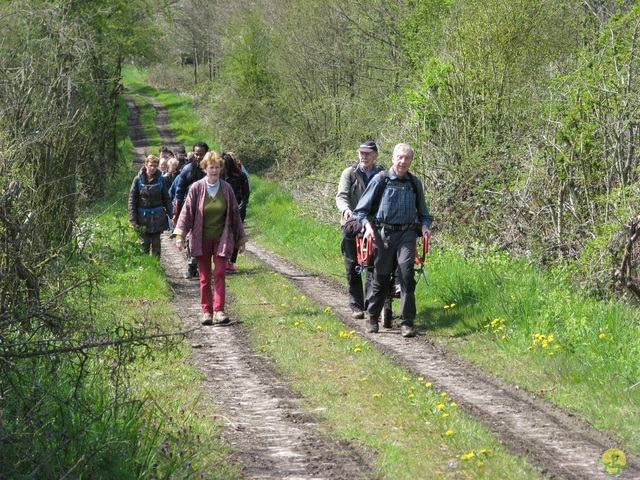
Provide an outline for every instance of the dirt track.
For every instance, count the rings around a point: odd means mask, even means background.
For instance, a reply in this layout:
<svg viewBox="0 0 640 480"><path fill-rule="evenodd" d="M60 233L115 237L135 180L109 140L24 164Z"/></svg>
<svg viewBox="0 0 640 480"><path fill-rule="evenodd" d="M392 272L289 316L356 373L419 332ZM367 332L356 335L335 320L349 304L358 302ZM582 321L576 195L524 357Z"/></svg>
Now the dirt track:
<svg viewBox="0 0 640 480"><path fill-rule="evenodd" d="M435 387L447 391L466 412L482 420L515 452L529 457L531 462L541 467L549 478L578 479L609 478L599 461L605 451L616 446L614 442L546 401L509 385L476 368L453 353L443 351L423 335L413 339L403 339L396 330L383 330L377 335L364 333L363 323L350 319L344 288L331 280L312 275L250 242L246 251L269 267L290 278L308 296L332 308L350 327L415 374L432 380ZM249 348L241 324L235 319L229 326L200 329L191 338L196 365L206 375L205 388L228 420L230 441L236 448L247 478L295 478L316 479L371 478L371 455L347 444L339 444L326 438L314 422L313 412L305 412L274 370ZM182 279L185 259L165 236L162 257L175 295L176 311L181 313L188 327L198 326L200 314L197 281ZM129 98L131 129L137 161L141 162L147 152L135 115L136 110ZM640 469L636 466L619 475L625 479L640 479ZM158 125L166 144L174 145L165 121ZM154 102L157 110L163 112L162 106ZM640 462L638 458L628 457L628 461Z"/></svg>

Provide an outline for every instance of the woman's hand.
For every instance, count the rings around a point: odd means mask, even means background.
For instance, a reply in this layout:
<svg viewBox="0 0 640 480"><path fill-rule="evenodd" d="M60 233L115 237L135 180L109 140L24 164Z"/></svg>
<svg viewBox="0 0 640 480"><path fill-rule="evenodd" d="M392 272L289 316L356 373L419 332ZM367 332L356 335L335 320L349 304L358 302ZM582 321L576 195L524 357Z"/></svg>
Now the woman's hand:
<svg viewBox="0 0 640 480"><path fill-rule="evenodd" d="M243 253L245 250L245 245L247 244L243 244L238 248L238 252L241 253Z"/></svg>
<svg viewBox="0 0 640 480"><path fill-rule="evenodd" d="M185 243L184 238L180 237L177 237L176 242L176 247L180 250L181 250L185 247Z"/></svg>

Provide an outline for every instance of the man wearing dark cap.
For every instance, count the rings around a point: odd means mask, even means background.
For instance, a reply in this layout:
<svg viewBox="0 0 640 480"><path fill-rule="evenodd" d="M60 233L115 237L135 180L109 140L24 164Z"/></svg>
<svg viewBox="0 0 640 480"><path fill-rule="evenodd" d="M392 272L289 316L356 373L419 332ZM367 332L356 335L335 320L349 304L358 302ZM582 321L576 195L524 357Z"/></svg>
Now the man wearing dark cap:
<svg viewBox="0 0 640 480"><path fill-rule="evenodd" d="M363 284L361 275L357 268L358 263L355 238L345 232L345 225L352 217L352 213L370 180L378 173L383 170L383 167L375 163L378 156L378 149L375 141L364 141L357 150L359 160L356 164L348 167L342 172L336 197L336 204L341 214L342 236L341 247L344 259L348 286L350 307L354 319L364 319L367 308L365 301L370 290L373 276L371 269L367 268L365 275L365 290L363 294Z"/></svg>

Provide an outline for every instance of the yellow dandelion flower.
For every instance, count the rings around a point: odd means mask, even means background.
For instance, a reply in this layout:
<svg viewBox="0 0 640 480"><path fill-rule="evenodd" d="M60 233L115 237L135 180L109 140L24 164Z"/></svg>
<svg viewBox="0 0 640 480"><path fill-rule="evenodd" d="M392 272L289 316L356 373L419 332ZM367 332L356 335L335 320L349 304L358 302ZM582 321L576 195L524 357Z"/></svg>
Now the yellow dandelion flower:
<svg viewBox="0 0 640 480"><path fill-rule="evenodd" d="M356 353L361 351L363 350L359 347L355 347L354 349L354 353L355 351Z"/></svg>
<svg viewBox="0 0 640 480"><path fill-rule="evenodd" d="M547 355L552 356L556 353L554 352L548 352L550 353Z"/></svg>
<svg viewBox="0 0 640 480"><path fill-rule="evenodd" d="M372 396L375 398L377 398L381 396L379 393L374 393Z"/></svg>
<svg viewBox="0 0 640 480"><path fill-rule="evenodd" d="M503 340L507 339L506 338L506 335L502 335L501 338Z"/></svg>
<svg viewBox="0 0 640 480"><path fill-rule="evenodd" d="M491 450L487 449L481 449L479 453L485 455L489 455L487 454L491 453Z"/></svg>
<svg viewBox="0 0 640 480"><path fill-rule="evenodd" d="M280 306L282 307L286 307L286 303L281 303Z"/></svg>
<svg viewBox="0 0 640 480"><path fill-rule="evenodd" d="M480 460L479 459L476 463L477 467L482 467L484 465L482 461Z"/></svg>
<svg viewBox="0 0 640 480"><path fill-rule="evenodd" d="M449 417L450 415L450 414L445 412L445 413L442 414L442 417L445 418Z"/></svg>
<svg viewBox="0 0 640 480"><path fill-rule="evenodd" d="M300 325L300 322L298 321L294 323L294 327L295 325L296 327Z"/></svg>
<svg viewBox="0 0 640 480"><path fill-rule="evenodd" d="M332 311L332 307L329 306L325 308L324 311L326 313L330 312Z"/></svg>
<svg viewBox="0 0 640 480"><path fill-rule="evenodd" d="M443 410L445 408L445 404L441 403L442 402L437 402L436 405L439 410Z"/></svg>
<svg viewBox="0 0 640 480"><path fill-rule="evenodd" d="M306 298L305 294L304 296L303 294L300 298L302 299L300 300L305 300Z"/></svg>
<svg viewBox="0 0 640 480"><path fill-rule="evenodd" d="M445 432L445 433L446 436L450 436L454 435L454 431L450 429Z"/></svg>
<svg viewBox="0 0 640 480"><path fill-rule="evenodd" d="M598 337L600 339L604 339L606 338L606 334L604 333L600 333Z"/></svg>
<svg viewBox="0 0 640 480"><path fill-rule="evenodd" d="M447 397L447 393L446 392L442 392L441 395L441 397L445 398Z"/></svg>
<svg viewBox="0 0 640 480"><path fill-rule="evenodd" d="M366 381L367 379L367 377L363 377L359 380L362 381Z"/></svg>
<svg viewBox="0 0 640 480"><path fill-rule="evenodd" d="M426 382L425 385L425 387L430 387L432 386L432 382Z"/></svg>
<svg viewBox="0 0 640 480"><path fill-rule="evenodd" d="M295 301L297 301L297 297L295 295L292 300Z"/></svg>
<svg viewBox="0 0 640 480"><path fill-rule="evenodd" d="M548 342L553 342L554 340L554 336L553 334L549 334L547 338Z"/></svg>
<svg viewBox="0 0 640 480"><path fill-rule="evenodd" d="M403 377L403 381L407 381L411 380L411 378L404 376Z"/></svg>
<svg viewBox="0 0 640 480"><path fill-rule="evenodd" d="M422 377L418 377L417 381L418 380L420 382L421 382L425 379Z"/></svg>
<svg viewBox="0 0 640 480"><path fill-rule="evenodd" d="M414 398L415 395L412 393L411 393L406 397L410 399L413 398Z"/></svg>
<svg viewBox="0 0 640 480"><path fill-rule="evenodd" d="M322 327L321 325L317 325L316 328L317 329L319 330L323 328Z"/></svg>
<svg viewBox="0 0 640 480"><path fill-rule="evenodd" d="M532 345L531 347L530 345L527 349L528 351L529 349L529 351L533 349Z"/></svg>
<svg viewBox="0 0 640 480"><path fill-rule="evenodd" d="M448 405L451 407L457 407L457 403L456 402L452 402Z"/></svg>

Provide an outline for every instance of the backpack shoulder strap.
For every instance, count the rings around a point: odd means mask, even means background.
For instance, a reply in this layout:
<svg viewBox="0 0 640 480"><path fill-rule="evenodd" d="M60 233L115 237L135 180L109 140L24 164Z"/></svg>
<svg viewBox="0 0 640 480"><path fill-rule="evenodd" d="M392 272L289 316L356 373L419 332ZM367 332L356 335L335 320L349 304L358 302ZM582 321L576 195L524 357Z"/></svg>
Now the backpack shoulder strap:
<svg viewBox="0 0 640 480"><path fill-rule="evenodd" d="M350 173L350 177L351 185L353 185L357 180L357 176L358 162L351 167Z"/></svg>
<svg viewBox="0 0 640 480"><path fill-rule="evenodd" d="M416 211L419 211L419 193L415 179L414 175L410 172L407 172L408 179L412 187L415 197L415 203Z"/></svg>
<svg viewBox="0 0 640 480"><path fill-rule="evenodd" d="M384 191L386 187L389 180L388 174L386 170L381 170L378 174L381 178L381 180L376 187L373 198L370 214L372 217L377 213L381 200Z"/></svg>

